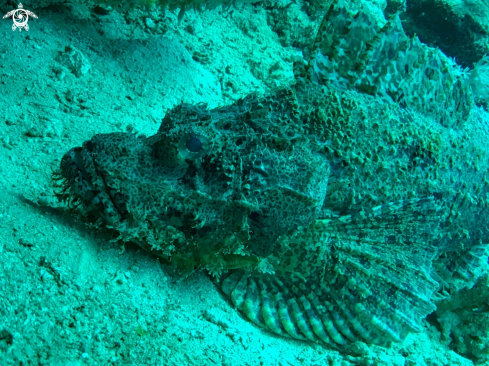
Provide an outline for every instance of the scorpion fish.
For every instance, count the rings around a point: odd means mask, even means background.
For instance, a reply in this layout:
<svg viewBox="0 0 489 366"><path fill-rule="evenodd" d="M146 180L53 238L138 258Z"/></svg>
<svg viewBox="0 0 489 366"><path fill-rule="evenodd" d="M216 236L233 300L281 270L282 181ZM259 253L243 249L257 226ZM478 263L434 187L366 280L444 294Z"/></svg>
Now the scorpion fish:
<svg viewBox="0 0 489 366"><path fill-rule="evenodd" d="M325 43L332 17L347 13L336 3L325 17L308 64L296 65L296 84L262 97L251 95L228 106L209 109L203 104L180 104L166 114L157 133L149 137L128 133L99 134L64 154L55 178L62 180L63 191L58 194L59 199L75 205L87 216L117 232L121 241L135 243L174 264L184 273L205 269L234 306L252 322L278 335L315 342L339 349L358 341L385 346L402 341L411 332L421 332L425 317L435 310L436 295L446 274L436 271L436 261L440 254L441 222L447 223L441 191L450 191L452 172L448 168L435 174L436 167L448 166L451 154L445 143L449 129L417 112L408 113L395 101L385 101L385 96L333 85L324 80ZM394 25L372 36L364 52L371 52ZM363 64L373 63L373 57L363 57ZM473 181L484 180L480 174L474 176Z"/></svg>

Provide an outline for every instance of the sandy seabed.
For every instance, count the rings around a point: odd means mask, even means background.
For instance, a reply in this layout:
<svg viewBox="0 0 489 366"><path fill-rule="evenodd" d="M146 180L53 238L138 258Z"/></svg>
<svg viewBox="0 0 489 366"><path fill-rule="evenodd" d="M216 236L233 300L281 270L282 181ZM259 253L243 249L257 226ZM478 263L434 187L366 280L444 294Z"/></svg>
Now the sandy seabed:
<svg viewBox="0 0 489 366"><path fill-rule="evenodd" d="M154 134L167 110L181 102L193 103L206 102L211 107L230 103L250 93L264 93L272 88L289 85L293 81L292 64L298 54L297 45L311 40L320 19L310 20L297 3L282 11L249 4L227 11L218 9L200 14L188 12L180 24L176 18L177 12L135 10L125 14L78 5L60 5L35 10L39 19L29 19L29 31L12 31L12 19L1 19L0 29L0 365L253 365L268 366L325 365L473 365L470 361L456 354L440 342L440 333L427 323L424 333L409 336L405 343L388 349L356 345L345 355L319 346L282 338L261 330L240 316L219 292L205 273L197 273L184 280L153 256L136 247L111 243L115 235L109 231L91 229L54 199L50 173L57 168L64 153L98 133L132 131L149 135Z"/></svg>

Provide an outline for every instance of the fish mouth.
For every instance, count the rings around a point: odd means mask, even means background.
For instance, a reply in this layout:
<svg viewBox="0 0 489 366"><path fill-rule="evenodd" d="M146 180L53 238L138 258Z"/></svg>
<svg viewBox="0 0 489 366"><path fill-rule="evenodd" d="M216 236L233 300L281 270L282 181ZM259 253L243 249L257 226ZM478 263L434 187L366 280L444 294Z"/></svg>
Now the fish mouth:
<svg viewBox="0 0 489 366"><path fill-rule="evenodd" d="M68 202L70 206L76 208L81 204L86 212L103 219L107 224L114 224L125 220L128 213L126 206L126 199L121 193L110 187L103 172L99 168L97 164L96 159L92 153L93 149L92 141L88 141L83 144L83 147L75 147L68 151L62 158L59 171L54 173L53 179L58 180L62 180L62 193L56 193L59 200Z"/></svg>

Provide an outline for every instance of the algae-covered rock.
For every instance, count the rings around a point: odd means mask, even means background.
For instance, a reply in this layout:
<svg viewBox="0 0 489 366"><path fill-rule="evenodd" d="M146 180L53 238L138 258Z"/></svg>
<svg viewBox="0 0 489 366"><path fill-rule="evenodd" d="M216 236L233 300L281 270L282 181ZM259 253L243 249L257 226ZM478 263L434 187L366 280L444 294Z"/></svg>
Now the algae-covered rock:
<svg viewBox="0 0 489 366"><path fill-rule="evenodd" d="M481 364L489 360L489 336L487 330L489 326L489 279L487 276L480 279L474 287L470 289L465 289L454 294L449 298L437 304L438 308L435 314L442 334L442 340L458 353L472 360L477 364Z"/></svg>

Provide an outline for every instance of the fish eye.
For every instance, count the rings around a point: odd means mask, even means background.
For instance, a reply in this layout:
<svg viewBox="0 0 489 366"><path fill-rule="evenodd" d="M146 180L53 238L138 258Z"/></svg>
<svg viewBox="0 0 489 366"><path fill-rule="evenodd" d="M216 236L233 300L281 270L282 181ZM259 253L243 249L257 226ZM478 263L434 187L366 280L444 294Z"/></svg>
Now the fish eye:
<svg viewBox="0 0 489 366"><path fill-rule="evenodd" d="M202 135L193 132L184 134L180 139L178 143L178 150L181 156L185 159L193 160L198 159L206 155L209 148L209 144L207 138Z"/></svg>
<svg viewBox="0 0 489 366"><path fill-rule="evenodd" d="M185 145L187 149L191 152L195 153L199 151L202 147L202 142L195 136L191 136L187 141Z"/></svg>

